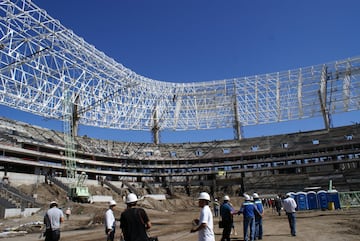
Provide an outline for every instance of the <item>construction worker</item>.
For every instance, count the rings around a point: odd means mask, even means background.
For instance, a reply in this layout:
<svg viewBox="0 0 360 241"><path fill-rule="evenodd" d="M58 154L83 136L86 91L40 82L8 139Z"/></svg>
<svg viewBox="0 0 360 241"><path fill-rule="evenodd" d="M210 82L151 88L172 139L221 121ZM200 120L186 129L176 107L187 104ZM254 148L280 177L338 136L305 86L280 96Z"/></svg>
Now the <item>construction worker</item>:
<svg viewBox="0 0 360 241"><path fill-rule="evenodd" d="M245 200L242 205L238 213L239 214L243 214L243 229L244 241L249 241L249 235L251 241L254 241L255 237L255 212L259 215L261 215L256 206L252 201L250 196L248 194L244 194ZM249 233L249 228L250 230L250 236Z"/></svg>
<svg viewBox="0 0 360 241"><path fill-rule="evenodd" d="M258 194L256 193L253 194L254 203L256 206L258 210L261 215L259 215L256 211L255 214L255 240L257 239L262 240L263 234L263 227L262 222L263 218L264 210L262 203Z"/></svg>
<svg viewBox="0 0 360 241"><path fill-rule="evenodd" d="M128 241L145 240L150 240L147 234L147 230L149 230L152 225L148 216L146 212L143 208L136 207L138 199L135 193L131 193L127 195L126 201L127 209L121 213L120 220L120 227L124 236L124 240Z"/></svg>
<svg viewBox="0 0 360 241"><path fill-rule="evenodd" d="M44 217L44 223L46 227L45 236L45 241L59 241L60 239L60 228L61 224L64 220L64 215L62 211L58 208L58 204L55 200L50 203L50 207L46 213Z"/></svg>
<svg viewBox="0 0 360 241"><path fill-rule="evenodd" d="M199 204L198 204L201 209L199 219L196 219L192 222L196 225L190 231L191 233L199 231L198 232L198 241L215 241L215 237L213 229L213 216L211 210L209 206L210 200L211 202L210 195L206 192L201 192L198 198Z"/></svg>
<svg viewBox="0 0 360 241"><path fill-rule="evenodd" d="M233 217L234 209L231 204L230 201L230 197L227 195L225 195L223 199L223 202L221 206L220 207L220 214L223 227L223 229L221 241L230 241L230 238L231 230L233 226Z"/></svg>
<svg viewBox="0 0 360 241"><path fill-rule="evenodd" d="M105 214L105 233L107 237L107 241L114 241L115 233L115 226L116 222L113 211L116 205L116 202L113 200L112 199L109 203L109 207Z"/></svg>

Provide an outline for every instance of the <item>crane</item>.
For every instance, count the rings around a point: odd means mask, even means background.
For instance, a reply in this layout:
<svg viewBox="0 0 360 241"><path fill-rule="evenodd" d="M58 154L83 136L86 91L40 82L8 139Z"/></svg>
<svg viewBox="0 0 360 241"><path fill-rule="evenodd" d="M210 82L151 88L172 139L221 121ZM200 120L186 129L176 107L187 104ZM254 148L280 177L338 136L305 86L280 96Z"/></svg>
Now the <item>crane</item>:
<svg viewBox="0 0 360 241"><path fill-rule="evenodd" d="M65 151L66 159L66 172L67 180L69 184L69 191L68 195L71 200L75 201L84 202L88 202L91 195L85 183L87 179L87 175L85 172L77 173L77 170L75 156L75 136L77 136L78 122L79 116L83 113L105 102L111 98L119 94L125 88L129 88L135 85L129 85L115 91L109 95L88 106L78 110L77 104L78 100L78 95L75 99L73 104L71 101L71 97L69 92L65 91L64 96L64 112L63 110L64 130Z"/></svg>
<svg viewBox="0 0 360 241"><path fill-rule="evenodd" d="M85 172L77 173L76 163L75 156L75 143L76 127L77 111L76 104L72 104L70 100L70 96L66 93L64 103L64 138L65 142L66 168L66 172L67 180L69 184L69 188L68 195L71 200L81 202L89 202L90 194L88 188L85 183L87 176Z"/></svg>

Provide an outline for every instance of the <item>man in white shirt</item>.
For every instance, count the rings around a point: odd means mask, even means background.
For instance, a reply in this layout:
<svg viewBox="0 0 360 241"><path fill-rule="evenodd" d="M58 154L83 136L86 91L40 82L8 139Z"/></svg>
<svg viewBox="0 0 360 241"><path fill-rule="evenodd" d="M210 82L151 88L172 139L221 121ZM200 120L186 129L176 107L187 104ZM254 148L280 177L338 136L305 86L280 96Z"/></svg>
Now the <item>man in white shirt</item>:
<svg viewBox="0 0 360 241"><path fill-rule="evenodd" d="M114 241L115 233L115 226L116 222L113 211L116 205L116 202L113 200L112 199L109 203L109 209L106 211L105 216L105 233L107 236L107 241Z"/></svg>
<svg viewBox="0 0 360 241"><path fill-rule="evenodd" d="M296 236L296 214L295 216L297 205L294 199L288 194L287 194L285 199L283 201L283 206L288 218L290 228L292 237L293 236Z"/></svg>
<svg viewBox="0 0 360 241"><path fill-rule="evenodd" d="M198 241L215 241L215 237L213 229L213 216L211 210L209 206L210 198L209 194L205 192L201 192L198 198L199 202L199 206L201 209L200 215L199 219L194 220L194 222L197 225L190 230L191 233L199 231L198 236Z"/></svg>

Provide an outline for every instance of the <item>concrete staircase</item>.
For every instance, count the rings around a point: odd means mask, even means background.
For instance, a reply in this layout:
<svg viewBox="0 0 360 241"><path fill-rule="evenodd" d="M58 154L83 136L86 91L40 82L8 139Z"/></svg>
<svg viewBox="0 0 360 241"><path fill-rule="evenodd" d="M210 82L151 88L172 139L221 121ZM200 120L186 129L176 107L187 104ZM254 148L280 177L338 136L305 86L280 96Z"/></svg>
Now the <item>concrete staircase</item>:
<svg viewBox="0 0 360 241"><path fill-rule="evenodd" d="M5 184L1 183L0 186L0 197L7 202L3 202L3 204L8 206L11 207L21 208L34 207L39 207L42 205L38 203L37 203L34 198L23 193L21 191L14 187L9 185L10 184Z"/></svg>

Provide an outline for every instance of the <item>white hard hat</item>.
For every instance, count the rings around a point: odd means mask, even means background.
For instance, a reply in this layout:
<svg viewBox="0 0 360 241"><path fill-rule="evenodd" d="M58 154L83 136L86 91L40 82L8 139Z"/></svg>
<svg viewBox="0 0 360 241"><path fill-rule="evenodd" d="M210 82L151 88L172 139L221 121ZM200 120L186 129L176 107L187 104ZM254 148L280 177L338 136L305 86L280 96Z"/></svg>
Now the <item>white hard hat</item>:
<svg viewBox="0 0 360 241"><path fill-rule="evenodd" d="M259 198L259 195L256 193L254 193L253 196L254 200L256 198Z"/></svg>
<svg viewBox="0 0 360 241"><path fill-rule="evenodd" d="M117 203L113 200L112 200L109 202L109 206L115 206L116 204Z"/></svg>
<svg viewBox="0 0 360 241"><path fill-rule="evenodd" d="M223 199L225 201L230 201L230 197L227 195L225 195Z"/></svg>
<svg viewBox="0 0 360 241"><path fill-rule="evenodd" d="M250 201L251 199L249 195L248 194L244 194L244 196L245 200Z"/></svg>
<svg viewBox="0 0 360 241"><path fill-rule="evenodd" d="M128 194L128 195L126 199L126 203L128 204L129 203L133 203L138 201L138 200L137 196L133 193L132 193Z"/></svg>
<svg viewBox="0 0 360 241"><path fill-rule="evenodd" d="M205 200L210 201L211 199L210 200L210 195L209 194L205 192L201 192L199 195L198 199L201 200Z"/></svg>
<svg viewBox="0 0 360 241"><path fill-rule="evenodd" d="M57 201L52 201L51 200L50 205L57 205Z"/></svg>

